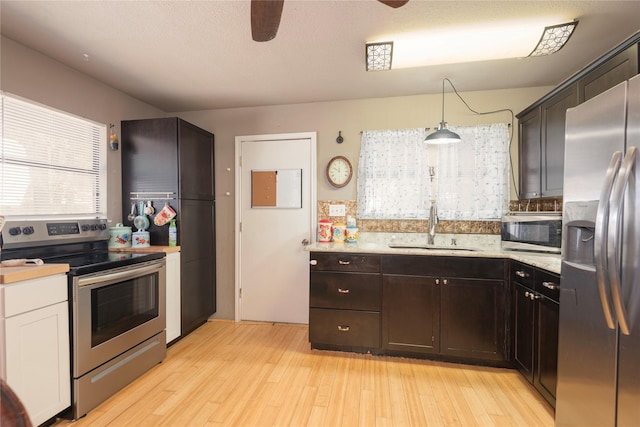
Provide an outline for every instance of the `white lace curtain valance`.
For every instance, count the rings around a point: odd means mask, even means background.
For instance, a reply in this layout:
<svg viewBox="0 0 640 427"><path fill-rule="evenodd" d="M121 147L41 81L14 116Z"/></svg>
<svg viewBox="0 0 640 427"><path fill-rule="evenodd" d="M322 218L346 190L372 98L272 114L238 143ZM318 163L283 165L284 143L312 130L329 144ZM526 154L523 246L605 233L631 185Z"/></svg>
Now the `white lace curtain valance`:
<svg viewBox="0 0 640 427"><path fill-rule="evenodd" d="M509 130L507 124L491 124L474 126L451 126L450 130L459 134L461 138L461 143L438 146L437 194L439 216L443 219L498 219L508 210L509 196Z"/></svg>
<svg viewBox="0 0 640 427"><path fill-rule="evenodd" d="M423 218L428 214L429 204L429 181L427 147L423 142L425 135L424 128L411 129L364 131L362 136L357 179L358 217L382 219Z"/></svg>
<svg viewBox="0 0 640 427"><path fill-rule="evenodd" d="M358 217L374 219L412 219L427 218L432 199L436 200L440 218L461 220L484 219L498 219L507 210L509 198L509 130L506 124L485 125L449 128L461 136L462 141L457 144L430 146L424 144L425 128L372 131L364 131L362 136L357 181ZM431 166L435 174L433 181L428 171Z"/></svg>

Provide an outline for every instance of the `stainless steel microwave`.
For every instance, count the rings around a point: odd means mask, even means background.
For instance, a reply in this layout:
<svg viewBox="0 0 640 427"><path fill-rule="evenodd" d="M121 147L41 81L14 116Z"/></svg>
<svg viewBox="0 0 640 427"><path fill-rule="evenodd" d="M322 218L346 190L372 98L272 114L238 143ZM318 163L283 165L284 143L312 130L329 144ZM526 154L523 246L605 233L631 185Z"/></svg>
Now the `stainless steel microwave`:
<svg viewBox="0 0 640 427"><path fill-rule="evenodd" d="M558 212L510 212L502 217L501 228L501 241L502 249L541 252L560 253L561 249L562 233L562 214Z"/></svg>

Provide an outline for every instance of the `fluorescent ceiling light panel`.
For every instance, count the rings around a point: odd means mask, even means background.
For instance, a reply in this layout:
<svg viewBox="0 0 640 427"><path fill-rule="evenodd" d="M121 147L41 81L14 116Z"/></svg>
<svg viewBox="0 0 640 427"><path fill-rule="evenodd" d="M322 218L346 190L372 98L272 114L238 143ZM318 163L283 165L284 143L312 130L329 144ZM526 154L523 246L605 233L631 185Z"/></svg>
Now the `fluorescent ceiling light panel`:
<svg viewBox="0 0 640 427"><path fill-rule="evenodd" d="M467 25L463 26L417 33L410 33L384 37L385 40L393 40L393 65L394 69L490 60L525 57L529 55L540 40L547 22L558 22L558 19L545 19L540 21L532 21L501 23L487 23L479 25Z"/></svg>
<svg viewBox="0 0 640 427"><path fill-rule="evenodd" d="M579 21L574 21L569 23L546 27L542 36L536 48L531 52L529 56L542 56L551 54L556 52L564 46L571 36Z"/></svg>
<svg viewBox="0 0 640 427"><path fill-rule="evenodd" d="M391 68L393 52L393 47L394 43L390 41L385 42L367 43L366 46L366 71L375 71L390 70Z"/></svg>

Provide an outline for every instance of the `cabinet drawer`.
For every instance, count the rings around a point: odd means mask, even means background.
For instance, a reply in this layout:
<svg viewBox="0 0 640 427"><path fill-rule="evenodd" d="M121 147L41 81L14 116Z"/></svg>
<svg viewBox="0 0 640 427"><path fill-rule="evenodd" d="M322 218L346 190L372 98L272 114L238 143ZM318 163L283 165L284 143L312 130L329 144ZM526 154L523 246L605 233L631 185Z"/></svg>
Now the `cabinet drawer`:
<svg viewBox="0 0 640 427"><path fill-rule="evenodd" d="M559 298L560 276L544 270L538 270L537 268L535 279L535 291L546 296L548 298L556 302L559 302Z"/></svg>
<svg viewBox="0 0 640 427"><path fill-rule="evenodd" d="M514 261L511 266L511 279L513 283L518 283L533 290L534 288L534 267L530 266Z"/></svg>
<svg viewBox="0 0 640 427"><path fill-rule="evenodd" d="M380 257L373 255L350 254L344 253L322 253L312 252L310 256L311 271L337 271L360 272L369 272L374 273L380 271Z"/></svg>
<svg viewBox="0 0 640 427"><path fill-rule="evenodd" d="M309 338L311 343L320 344L326 344L356 347L380 348L380 314L377 312L342 310L311 308L309 315Z"/></svg>
<svg viewBox="0 0 640 427"><path fill-rule="evenodd" d="M381 292L380 275L376 273L347 273L325 272L312 272L310 276L310 306L313 307L347 309L359 310L380 311L381 303Z"/></svg>
<svg viewBox="0 0 640 427"><path fill-rule="evenodd" d="M49 276L17 282L0 287L0 313L1 317L8 317L34 310L68 300L67 274L60 274L58 275Z"/></svg>
<svg viewBox="0 0 640 427"><path fill-rule="evenodd" d="M392 255L387 255L382 257L382 270L383 274L413 275L421 276L444 277L450 278L455 277L485 279L493 279L504 280L505 262L503 258L489 258L448 256Z"/></svg>

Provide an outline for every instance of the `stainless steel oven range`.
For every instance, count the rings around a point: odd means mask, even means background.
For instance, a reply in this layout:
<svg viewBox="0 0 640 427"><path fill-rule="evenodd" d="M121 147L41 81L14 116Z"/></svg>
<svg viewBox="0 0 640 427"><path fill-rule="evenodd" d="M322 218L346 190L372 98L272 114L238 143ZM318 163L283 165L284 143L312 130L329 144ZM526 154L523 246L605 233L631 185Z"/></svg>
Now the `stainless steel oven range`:
<svg viewBox="0 0 640 427"><path fill-rule="evenodd" d="M16 221L8 219L2 233L1 260L39 258L48 263L67 263L71 266L68 274L70 310L72 406L65 416L78 419L166 357L165 330L166 312L165 254L138 254L108 253L109 230L105 219L45 220L26 220Z"/></svg>

